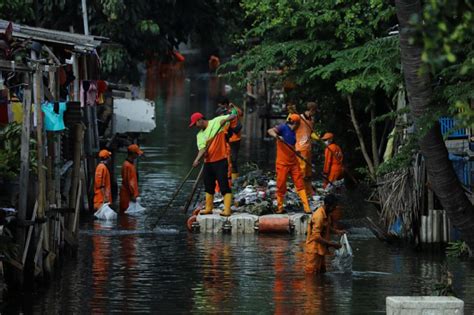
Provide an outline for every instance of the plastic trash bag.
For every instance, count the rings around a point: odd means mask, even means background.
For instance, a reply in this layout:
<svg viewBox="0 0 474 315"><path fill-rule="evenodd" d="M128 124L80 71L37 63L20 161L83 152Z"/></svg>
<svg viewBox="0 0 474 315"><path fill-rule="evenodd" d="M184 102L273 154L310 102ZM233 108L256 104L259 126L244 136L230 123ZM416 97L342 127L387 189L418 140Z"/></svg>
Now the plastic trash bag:
<svg viewBox="0 0 474 315"><path fill-rule="evenodd" d="M130 201L128 209L125 212L125 214L132 215L140 215L147 209L140 205L140 198L137 198L137 201L135 202Z"/></svg>
<svg viewBox="0 0 474 315"><path fill-rule="evenodd" d="M332 260L332 264L333 268L339 271L346 273L352 273L352 268L353 254L352 249L348 241L346 233L340 238L340 243L342 247L334 252L334 259Z"/></svg>
<svg viewBox="0 0 474 315"><path fill-rule="evenodd" d="M114 210L110 208L109 203L104 203L94 214L94 215L97 219L102 220L109 221L118 219L117 218L117 214Z"/></svg>

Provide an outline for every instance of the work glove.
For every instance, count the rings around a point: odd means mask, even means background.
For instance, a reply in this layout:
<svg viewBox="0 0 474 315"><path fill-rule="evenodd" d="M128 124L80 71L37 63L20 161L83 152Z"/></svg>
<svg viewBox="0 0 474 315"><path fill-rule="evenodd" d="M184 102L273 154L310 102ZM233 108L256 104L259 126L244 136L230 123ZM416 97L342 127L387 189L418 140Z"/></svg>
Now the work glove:
<svg viewBox="0 0 474 315"><path fill-rule="evenodd" d="M313 132L311 134L311 139L315 141L319 141L320 139L320 137L317 133Z"/></svg>

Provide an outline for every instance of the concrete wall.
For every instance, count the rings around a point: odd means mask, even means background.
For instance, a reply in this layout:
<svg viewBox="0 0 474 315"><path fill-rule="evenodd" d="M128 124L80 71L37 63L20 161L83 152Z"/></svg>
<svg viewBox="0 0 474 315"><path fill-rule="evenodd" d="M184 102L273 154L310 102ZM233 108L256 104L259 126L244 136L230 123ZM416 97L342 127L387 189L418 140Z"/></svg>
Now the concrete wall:
<svg viewBox="0 0 474 315"><path fill-rule="evenodd" d="M458 298L452 297L422 296L414 297L400 296L386 297L386 307L387 315L464 315L464 302Z"/></svg>

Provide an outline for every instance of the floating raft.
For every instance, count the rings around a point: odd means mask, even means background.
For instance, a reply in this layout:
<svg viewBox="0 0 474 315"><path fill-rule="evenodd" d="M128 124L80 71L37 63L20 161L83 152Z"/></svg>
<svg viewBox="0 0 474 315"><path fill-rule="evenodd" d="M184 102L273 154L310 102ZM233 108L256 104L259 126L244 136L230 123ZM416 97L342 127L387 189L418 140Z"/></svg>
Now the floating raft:
<svg viewBox="0 0 474 315"><path fill-rule="evenodd" d="M221 233L238 234L273 233L299 234L303 235L306 233L307 223L311 217L307 214L302 213L272 214L260 216L245 213L237 213L233 214L229 217L223 217L219 215L219 211L214 211L214 214L208 215L202 215L198 214L192 216L188 219L187 226L189 230L195 233L217 234Z"/></svg>

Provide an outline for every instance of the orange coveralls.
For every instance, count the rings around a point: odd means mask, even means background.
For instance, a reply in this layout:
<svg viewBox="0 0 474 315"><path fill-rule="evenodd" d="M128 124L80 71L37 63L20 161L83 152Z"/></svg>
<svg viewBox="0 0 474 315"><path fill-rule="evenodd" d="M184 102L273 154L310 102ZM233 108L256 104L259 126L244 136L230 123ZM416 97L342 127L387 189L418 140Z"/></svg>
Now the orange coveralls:
<svg viewBox="0 0 474 315"><path fill-rule="evenodd" d="M301 121L299 127L295 130L296 136L296 144L295 148L307 161L311 163L312 156L311 147L311 137L312 131L311 127L313 123L312 119L307 119L305 115L301 114L300 117ZM299 163L302 174L303 174L306 193L308 197L311 197L314 193L311 182L312 172L312 167L302 159L298 158Z"/></svg>
<svg viewBox="0 0 474 315"><path fill-rule="evenodd" d="M331 143L326 147L325 152L325 161L324 165L323 174L332 182L342 179L344 175L343 158L343 154L341 149L336 143ZM323 183L323 188L326 188L329 182L326 178Z"/></svg>
<svg viewBox="0 0 474 315"><path fill-rule="evenodd" d="M297 191L305 190L303 176L300 169L297 158L296 154L285 144L280 141L277 141L276 168L277 186L277 200L279 205L282 205L287 189L286 183L288 175L291 175Z"/></svg>
<svg viewBox="0 0 474 315"><path fill-rule="evenodd" d="M111 186L110 175L109 171L107 167L104 163L99 163L96 168L95 174L94 191L94 209L97 210L102 206L105 201L112 202Z"/></svg>
<svg viewBox="0 0 474 315"><path fill-rule="evenodd" d="M306 244L305 249L305 273L313 273L317 274L326 272L325 257L329 252L327 246L315 240L320 237L321 237L329 241L330 237L331 217L326 215L324 207L320 207L312 214L310 222L308 223Z"/></svg>
<svg viewBox="0 0 474 315"><path fill-rule="evenodd" d="M120 192L120 211L122 212L126 211L129 206L129 203L132 198L137 198L139 195L137 175L136 169L134 164L128 160L124 160L126 161L123 163L121 175L122 175L122 182Z"/></svg>

